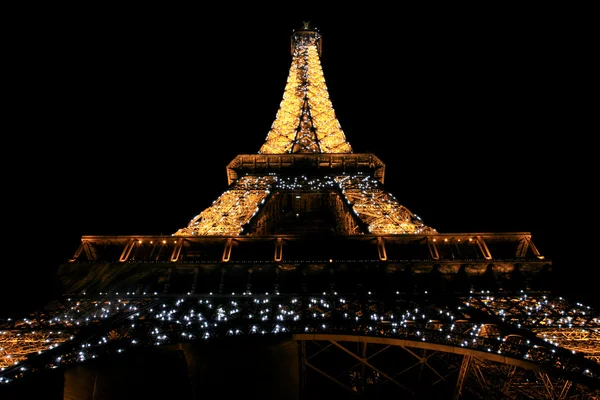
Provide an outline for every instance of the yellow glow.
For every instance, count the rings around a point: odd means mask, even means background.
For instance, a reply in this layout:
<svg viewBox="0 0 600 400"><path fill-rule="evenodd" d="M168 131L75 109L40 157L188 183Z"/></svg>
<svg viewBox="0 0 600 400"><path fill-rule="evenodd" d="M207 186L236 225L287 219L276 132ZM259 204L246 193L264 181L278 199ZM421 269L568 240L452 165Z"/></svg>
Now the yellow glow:
<svg viewBox="0 0 600 400"><path fill-rule="evenodd" d="M330 100L322 69L315 39L295 44L295 50L282 101L266 140L258 152L262 154L278 154L303 152L310 153L352 153L352 148L348 142L336 116Z"/></svg>
<svg viewBox="0 0 600 400"><path fill-rule="evenodd" d="M269 193L270 186L275 182L275 178L270 176L264 177L255 177L247 176L236 181L234 187L224 193L214 202L212 206L206 209L192 220L186 228L181 229L175 233L176 236L197 235L239 235L242 230L242 226L250 220L259 206L265 199Z"/></svg>
<svg viewBox="0 0 600 400"><path fill-rule="evenodd" d="M397 200L388 192L381 189L375 181L366 183L364 177L350 177L346 176L335 178L347 200L361 220L369 226L369 232L373 234L427 234L438 233L432 228L427 226L420 222L412 212L405 207L399 204ZM368 191L363 187L369 184Z"/></svg>
<svg viewBox="0 0 600 400"><path fill-rule="evenodd" d="M320 35L315 32L306 32L294 38L294 52L282 100L265 142L259 150L259 154L316 153L352 153L353 151L342 130L331 103L325 81L319 56ZM211 205L190 221L186 227L178 230L174 236L241 235L244 227L260 209L278 178L269 176L245 176L239 179ZM370 234L424 234L437 233L434 229L424 225L417 216L401 205L388 193L363 178L342 176L334 178L353 211L367 225Z"/></svg>

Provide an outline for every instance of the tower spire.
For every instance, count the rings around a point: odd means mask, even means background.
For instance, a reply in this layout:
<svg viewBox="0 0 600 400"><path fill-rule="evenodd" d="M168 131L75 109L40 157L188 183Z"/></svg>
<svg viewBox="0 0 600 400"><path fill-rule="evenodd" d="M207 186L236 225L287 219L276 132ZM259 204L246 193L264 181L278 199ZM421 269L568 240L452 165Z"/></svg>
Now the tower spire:
<svg viewBox="0 0 600 400"><path fill-rule="evenodd" d="M292 60L282 101L266 140L258 152L262 154L309 153L352 153L352 148L348 142L333 109L325 82L320 60L322 48L322 37L317 28L312 28L309 21L304 21L302 29L295 29L291 37L291 46Z"/></svg>

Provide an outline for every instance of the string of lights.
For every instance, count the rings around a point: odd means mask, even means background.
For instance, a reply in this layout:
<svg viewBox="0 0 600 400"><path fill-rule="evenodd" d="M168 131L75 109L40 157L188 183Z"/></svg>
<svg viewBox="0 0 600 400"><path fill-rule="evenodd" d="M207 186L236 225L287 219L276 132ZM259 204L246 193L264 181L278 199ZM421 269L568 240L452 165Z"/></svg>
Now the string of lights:
<svg viewBox="0 0 600 400"><path fill-rule="evenodd" d="M337 176L312 178L305 176L287 177L265 176L245 176L238 180L209 207L193 218L186 227L177 231L174 236L215 235L239 235L243 233L243 228L260 210L260 206L266 202L269 195L279 190L300 191L317 191L334 188L340 192L354 212L369 228L371 234L415 234L436 233L435 229L426 226L419 217L400 204L392 194L384 190L381 183L375 179L366 175Z"/></svg>
<svg viewBox="0 0 600 400"><path fill-rule="evenodd" d="M326 293L302 296L271 293L258 294L246 293L192 295L176 298L157 294L102 293L97 296L83 295L52 304L51 310L29 318L2 321L0 327L0 383L9 384L28 373L90 360L105 354L117 354L133 347L162 345L171 343L246 335L275 335L301 333L348 334L391 338L439 344L450 347L459 347L526 361L561 370L585 379L600 380L600 364L593 361L597 354L588 354L580 348L571 348L567 335L531 337L522 336L523 325L532 330L555 325L564 331L587 331L589 335L597 335L600 330L600 318L594 309L578 304L571 305L561 298L552 298L542 294L526 294L498 297L483 293L474 293L460 300L455 307L438 306L434 296L397 293L384 296L369 292L363 296ZM483 306L490 312L487 319L473 316Z"/></svg>

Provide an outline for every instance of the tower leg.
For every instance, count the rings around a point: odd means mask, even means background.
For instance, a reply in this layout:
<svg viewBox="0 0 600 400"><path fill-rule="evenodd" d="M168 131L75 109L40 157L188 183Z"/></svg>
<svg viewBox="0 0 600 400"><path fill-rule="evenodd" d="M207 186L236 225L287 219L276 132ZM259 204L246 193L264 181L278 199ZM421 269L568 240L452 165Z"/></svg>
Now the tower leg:
<svg viewBox="0 0 600 400"><path fill-rule="evenodd" d="M461 365L458 378L456 383L454 399L457 400L461 398L465 380L468 374L470 366L471 360L471 356L464 356Z"/></svg>
<svg viewBox="0 0 600 400"><path fill-rule="evenodd" d="M299 361L300 366L299 377L300 382L299 383L300 399L305 399L306 393L306 361L307 363L306 354L306 342L303 340L299 341L300 363Z"/></svg>

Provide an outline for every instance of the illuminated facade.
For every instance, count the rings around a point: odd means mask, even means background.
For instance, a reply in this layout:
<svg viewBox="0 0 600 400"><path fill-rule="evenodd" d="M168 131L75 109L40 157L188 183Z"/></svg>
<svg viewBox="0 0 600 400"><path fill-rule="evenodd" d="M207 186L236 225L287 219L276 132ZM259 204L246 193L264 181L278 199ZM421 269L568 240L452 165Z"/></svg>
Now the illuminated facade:
<svg viewBox="0 0 600 400"><path fill-rule="evenodd" d="M292 63L279 110L263 145L256 154L240 154L227 166L228 188L214 203L171 236L84 236L73 258L60 268L56 283L66 299L48 305L46 311L15 321L1 321L0 333L0 386L8 387L51 370L64 371L64 389L75 399L90 395L76 369L98 359L115 360L153 348L183 352L190 396L201 397L198 393L204 386L197 360L208 358L202 345L250 342L257 338L268 338L281 357L273 363L273 371L289 366L287 385L275 398L325 398L334 393L426 398L598 398L600 394L600 316L595 310L551 294L546 283L552 276L552 262L539 253L529 232L438 233L400 203L384 187L385 164L374 154L354 153L333 111L320 62L321 35L306 23L291 36ZM224 368L214 359L215 369Z"/></svg>

